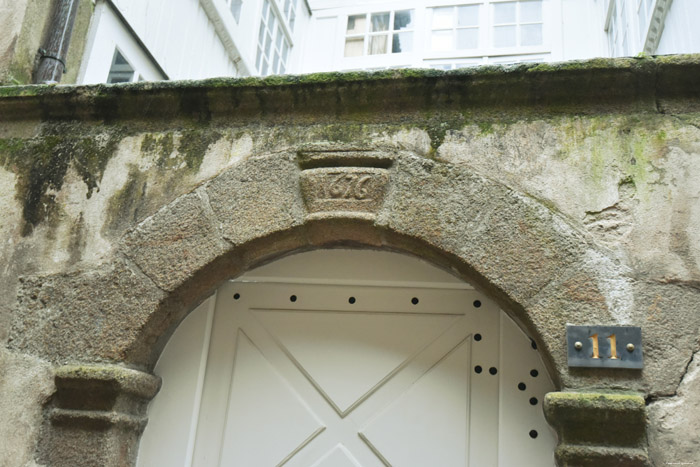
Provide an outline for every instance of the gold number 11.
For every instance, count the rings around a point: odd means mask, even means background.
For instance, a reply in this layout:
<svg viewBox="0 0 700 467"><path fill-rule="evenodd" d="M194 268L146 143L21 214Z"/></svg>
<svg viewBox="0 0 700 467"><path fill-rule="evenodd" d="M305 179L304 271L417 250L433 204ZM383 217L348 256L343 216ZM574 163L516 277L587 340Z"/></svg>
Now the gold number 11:
<svg viewBox="0 0 700 467"><path fill-rule="evenodd" d="M592 358L595 359L600 359L599 351L598 334L594 334L589 337L592 342L592 349L593 353ZM616 338L615 334L611 334L611 335L607 337L610 343L611 354L610 359L618 359L616 347Z"/></svg>

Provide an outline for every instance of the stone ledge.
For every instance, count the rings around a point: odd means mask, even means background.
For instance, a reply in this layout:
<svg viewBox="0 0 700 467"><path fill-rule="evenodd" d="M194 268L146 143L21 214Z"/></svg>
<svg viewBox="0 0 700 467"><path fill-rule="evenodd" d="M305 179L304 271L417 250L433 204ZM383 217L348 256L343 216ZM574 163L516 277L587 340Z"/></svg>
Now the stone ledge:
<svg viewBox="0 0 700 467"><path fill-rule="evenodd" d="M53 425L74 428L81 428L85 430L105 430L114 427L141 432L145 428L148 418L110 412L61 409L54 409L49 412L49 417Z"/></svg>
<svg viewBox="0 0 700 467"><path fill-rule="evenodd" d="M650 467L651 465L645 449L629 448L612 448L593 446L585 446L568 445L560 446L555 452L555 456L560 467L617 467L621 466L630 467Z"/></svg>
<svg viewBox="0 0 700 467"><path fill-rule="evenodd" d="M65 366L57 369L55 379L57 391L52 404L59 410L65 410L78 413L98 412L103 414L103 418L118 414L135 415L140 416L148 403L158 391L161 383L160 378L150 374L114 365L86 365L82 366Z"/></svg>
<svg viewBox="0 0 700 467"><path fill-rule="evenodd" d="M258 120L263 116L270 121L292 113L299 115L355 115L359 112L402 112L433 108L455 108L508 109L520 106L551 107L551 111L589 108L601 110L631 105L655 113L659 102L669 99L668 110L680 103L685 109L698 108L700 63L698 54L653 58L598 59L557 63L524 64L509 66L487 66L448 71L421 69L390 70L375 72L324 73L294 76L276 76L264 78L219 78L200 81L179 82L175 81L134 83L121 85L67 86L36 85L0 88L0 122L31 118L104 120L127 119L167 119L176 117L229 116Z"/></svg>
<svg viewBox="0 0 700 467"><path fill-rule="evenodd" d="M559 443L556 454L559 464L567 466L618 465L643 466L649 465L646 447L646 414L644 397L637 394L555 392L545 395L544 405L545 417L558 433ZM620 464L618 460L628 460L629 462Z"/></svg>
<svg viewBox="0 0 700 467"><path fill-rule="evenodd" d="M71 386L83 385L87 383L104 382L112 383L122 392L144 399L150 399L158 392L161 382L159 377L140 371L112 365L68 365L56 369L55 378L58 389Z"/></svg>

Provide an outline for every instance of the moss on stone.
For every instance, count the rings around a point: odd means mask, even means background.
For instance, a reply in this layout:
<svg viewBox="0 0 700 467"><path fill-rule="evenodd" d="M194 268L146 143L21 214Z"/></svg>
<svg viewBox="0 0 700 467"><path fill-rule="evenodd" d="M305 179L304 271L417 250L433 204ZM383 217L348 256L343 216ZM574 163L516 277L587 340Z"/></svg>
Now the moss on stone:
<svg viewBox="0 0 700 467"><path fill-rule="evenodd" d="M187 129L182 132L178 145L178 151L184 158L187 168L197 171L202 163L205 155L210 145L222 138L222 134L217 131L213 131L205 128L199 129Z"/></svg>
<svg viewBox="0 0 700 467"><path fill-rule="evenodd" d="M98 132L92 129L69 123L44 124L39 136L26 140L14 139L0 141L0 163L17 174L16 199L22 203L24 224L22 228L22 236L29 235L37 225L45 219L55 216L57 207L54 193L61 190L68 167L73 166L86 185L88 199L97 188L109 160L115 151L121 136L119 131Z"/></svg>
<svg viewBox="0 0 700 467"><path fill-rule="evenodd" d="M433 158L438 149L443 143L448 133L452 131L459 131L464 127L465 123L463 115L459 114L438 114L432 115L428 114L425 121L420 127L427 132L431 141L431 150L429 156Z"/></svg>
<svg viewBox="0 0 700 467"><path fill-rule="evenodd" d="M104 227L105 233L120 233L128 224L135 223L140 219L144 205L143 201L148 187L147 175L143 173L134 165L130 165L127 180L123 187L119 190L108 200L106 213L107 217Z"/></svg>

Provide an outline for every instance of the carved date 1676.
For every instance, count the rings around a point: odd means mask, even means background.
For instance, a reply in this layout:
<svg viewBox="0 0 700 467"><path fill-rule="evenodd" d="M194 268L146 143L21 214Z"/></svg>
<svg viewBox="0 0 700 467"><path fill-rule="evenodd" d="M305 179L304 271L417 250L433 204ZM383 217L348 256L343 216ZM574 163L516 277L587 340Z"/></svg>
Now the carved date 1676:
<svg viewBox="0 0 700 467"><path fill-rule="evenodd" d="M348 173L332 174L331 182L327 187L327 193L329 198L334 199L346 199L365 200L369 193L367 186L368 182L372 179L372 175L360 173L358 174Z"/></svg>

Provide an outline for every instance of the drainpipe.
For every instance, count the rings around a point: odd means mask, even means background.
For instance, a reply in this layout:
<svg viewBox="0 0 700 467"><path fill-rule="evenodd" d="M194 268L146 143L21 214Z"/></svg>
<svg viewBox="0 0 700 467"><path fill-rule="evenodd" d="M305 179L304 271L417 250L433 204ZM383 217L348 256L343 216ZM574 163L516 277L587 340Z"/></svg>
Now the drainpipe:
<svg viewBox="0 0 700 467"><path fill-rule="evenodd" d="M79 0L55 0L53 13L47 36L43 46L39 50L40 59L35 74L34 82L44 84L54 84L60 82L63 75L67 70L65 63L70 40L75 20L77 15Z"/></svg>

